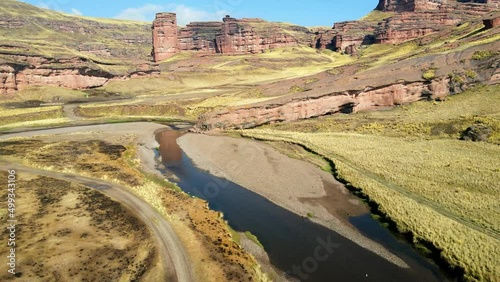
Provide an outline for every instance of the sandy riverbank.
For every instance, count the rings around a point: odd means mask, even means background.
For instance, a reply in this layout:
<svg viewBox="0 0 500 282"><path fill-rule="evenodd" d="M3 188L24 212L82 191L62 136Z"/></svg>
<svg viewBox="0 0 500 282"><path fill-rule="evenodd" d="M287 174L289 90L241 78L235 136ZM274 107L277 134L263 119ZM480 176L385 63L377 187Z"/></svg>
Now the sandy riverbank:
<svg viewBox="0 0 500 282"><path fill-rule="evenodd" d="M267 198L274 203L295 213L305 217L309 215L312 220L333 230L363 247L402 267L409 267L404 261L379 244L363 236L347 222L346 217L365 214L369 210L355 197L346 190L341 183L337 182L330 173L323 171L310 163L290 158L278 152L269 146L260 142L238 138L234 138L223 136L214 136L191 134L187 134L177 140L179 145L198 167L208 171L214 175L225 178Z"/></svg>

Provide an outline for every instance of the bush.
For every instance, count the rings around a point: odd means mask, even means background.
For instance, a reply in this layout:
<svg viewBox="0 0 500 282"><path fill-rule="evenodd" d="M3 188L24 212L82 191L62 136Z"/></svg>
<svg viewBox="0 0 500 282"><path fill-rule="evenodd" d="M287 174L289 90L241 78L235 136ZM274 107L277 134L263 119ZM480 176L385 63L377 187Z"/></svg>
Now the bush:
<svg viewBox="0 0 500 282"><path fill-rule="evenodd" d="M465 73L465 74L468 78L475 79L477 78L477 76L476 72L473 72L475 71L468 69L470 70L466 70Z"/></svg>
<svg viewBox="0 0 500 282"><path fill-rule="evenodd" d="M422 78L428 81L429 81L435 78L436 76L436 70L435 68L431 68L426 70L425 70L423 74L422 73Z"/></svg>
<svg viewBox="0 0 500 282"><path fill-rule="evenodd" d="M493 56L494 56L494 52L488 50L484 50L482 51L477 51L473 54L472 59L475 60L484 60L489 58Z"/></svg>

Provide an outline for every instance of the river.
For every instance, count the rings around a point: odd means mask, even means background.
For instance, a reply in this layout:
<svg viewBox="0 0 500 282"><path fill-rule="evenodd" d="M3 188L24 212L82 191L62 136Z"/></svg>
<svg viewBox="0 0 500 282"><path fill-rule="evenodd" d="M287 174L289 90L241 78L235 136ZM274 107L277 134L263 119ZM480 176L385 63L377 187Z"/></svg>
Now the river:
<svg viewBox="0 0 500 282"><path fill-rule="evenodd" d="M367 237L381 244L400 257L411 267L401 268L368 250L363 248L333 231L276 205L265 198L230 181L216 177L197 168L177 144L175 140L183 134L176 131L166 131L157 134L156 138L160 145L159 155L161 156L164 167L163 171L170 179L174 179L178 186L188 194L207 200L211 209L222 212L229 225L234 229L241 232L249 231L256 235L268 254L273 265L290 276L303 281L380 281L384 282L395 281L446 281L447 279L438 268L420 255L407 243L399 240L368 215L365 215L350 219L351 224Z"/></svg>

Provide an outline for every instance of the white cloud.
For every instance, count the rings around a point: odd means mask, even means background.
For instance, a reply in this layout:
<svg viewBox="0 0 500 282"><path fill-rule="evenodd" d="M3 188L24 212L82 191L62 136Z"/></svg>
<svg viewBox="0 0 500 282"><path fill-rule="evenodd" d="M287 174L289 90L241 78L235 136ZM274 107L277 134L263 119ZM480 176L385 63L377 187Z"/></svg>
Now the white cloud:
<svg viewBox="0 0 500 282"><path fill-rule="evenodd" d="M172 12L176 13L179 26L180 25L185 25L188 23L196 21L220 21L226 13L225 11L208 12L185 6L186 5L176 5Z"/></svg>
<svg viewBox="0 0 500 282"><path fill-rule="evenodd" d="M209 12L186 6L182 4L156 5L154 4L147 4L143 6L135 8L128 8L119 13L115 18L149 22L154 20L155 14L159 12L172 12L177 14L177 20L179 25L185 25L190 22L197 21L220 21L226 13L226 11L221 10L213 12Z"/></svg>
<svg viewBox="0 0 500 282"><path fill-rule="evenodd" d="M132 20L141 21L152 21L154 18L155 13L163 11L164 7L160 5L150 4L146 4L146 5L136 8L128 8L119 13L115 18L120 19Z"/></svg>
<svg viewBox="0 0 500 282"><path fill-rule="evenodd" d="M83 15L82 12L81 12L78 10L74 8L72 8L71 11L71 13L78 16L82 16Z"/></svg>

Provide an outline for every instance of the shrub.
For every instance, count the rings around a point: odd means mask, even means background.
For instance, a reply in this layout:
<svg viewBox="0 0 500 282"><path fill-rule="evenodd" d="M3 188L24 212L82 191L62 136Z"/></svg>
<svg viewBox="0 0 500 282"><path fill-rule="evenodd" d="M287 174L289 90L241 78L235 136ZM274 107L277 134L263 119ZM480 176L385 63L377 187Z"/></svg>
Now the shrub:
<svg viewBox="0 0 500 282"><path fill-rule="evenodd" d="M477 78L477 76L476 72L475 72L472 70L469 69L465 71L465 74L468 78L475 79Z"/></svg>
<svg viewBox="0 0 500 282"><path fill-rule="evenodd" d="M483 50L481 51L477 51L473 54L472 59L475 60L484 60L489 58L493 56L494 56L494 52L487 50Z"/></svg>
<svg viewBox="0 0 500 282"><path fill-rule="evenodd" d="M422 78L428 81L429 81L435 78L436 76L436 69L434 68L430 68L426 70L425 70L423 74L422 73Z"/></svg>
<svg viewBox="0 0 500 282"><path fill-rule="evenodd" d="M290 92L292 93L296 93L303 92L305 89L297 85L290 87Z"/></svg>

